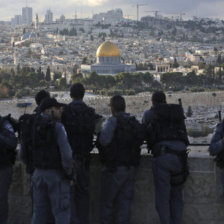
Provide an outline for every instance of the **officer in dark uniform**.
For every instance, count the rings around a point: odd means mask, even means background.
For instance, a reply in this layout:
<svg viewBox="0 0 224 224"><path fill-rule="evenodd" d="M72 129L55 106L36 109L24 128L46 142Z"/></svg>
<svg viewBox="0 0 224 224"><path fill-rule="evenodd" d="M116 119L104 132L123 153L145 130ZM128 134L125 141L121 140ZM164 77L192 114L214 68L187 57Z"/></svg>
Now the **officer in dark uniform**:
<svg viewBox="0 0 224 224"><path fill-rule="evenodd" d="M20 139L21 149L20 147L19 156L22 161L23 161L26 166L27 170L28 173L32 176L34 170L31 157L31 152L28 152L31 150L32 146L29 141L30 136L29 135L31 135L30 131L29 126L32 126L33 118L35 116L41 113L40 108L39 108L42 101L46 98L50 98L50 94L48 91L44 90L40 90L35 96L35 101L37 106L35 109L33 114L30 114L22 115L20 119L20 124L23 123L21 126L21 131L24 135L28 134L28 135L21 138ZM54 222L54 218L50 210L48 212L48 220L47 224L53 224ZM33 197L32 194L32 184L31 187L31 198ZM22 130L24 128L27 130Z"/></svg>
<svg viewBox="0 0 224 224"><path fill-rule="evenodd" d="M1 117L0 120L0 223L3 224L7 224L8 214L8 191L11 183L12 175L12 166L15 161L15 151L17 144L17 140L12 125L3 117Z"/></svg>
<svg viewBox="0 0 224 224"><path fill-rule="evenodd" d="M42 101L40 108L41 114L35 118L33 129L33 164L35 169L32 177L34 212L33 210L32 224L47 223L49 207L53 214L56 224L70 224L70 186L73 180L73 174L72 169L73 165L72 152L68 141L66 132L62 124L56 120L60 120L61 116L60 104L54 98L47 98Z"/></svg>
<svg viewBox="0 0 224 224"><path fill-rule="evenodd" d="M25 122L25 127L26 129L30 129L31 128L27 126L29 125L30 127L32 124L34 115L41 113L40 108L39 108L42 101L46 98L50 98L50 94L49 92L45 90L40 90L35 96L36 107L33 114L26 114L21 116L19 120L20 121L20 133L25 131L28 135L31 135L30 130L21 130L23 129L23 125L21 125L22 122ZM23 143L23 138L20 138L20 143L21 145L19 153L19 157L23 163L27 166L27 171L31 176L33 172L33 165L27 155L28 155L27 150L28 150L27 147L31 148L31 146L30 142L27 141L27 138L29 138L29 136L24 136L25 143L24 141ZM31 191L32 193L32 188Z"/></svg>
<svg viewBox="0 0 224 224"><path fill-rule="evenodd" d="M68 106L64 107L64 111L62 115L62 123L64 124L73 153L73 157L77 164L77 180L73 190L74 198L74 206L76 211L72 211L72 220L72 224L89 224L89 162L90 152L93 148L93 136L97 121L101 117L96 114L94 109L86 105L83 101L85 90L84 86L80 83L76 83L72 85L70 91L70 95L73 100ZM74 216L73 214L78 214Z"/></svg>
<svg viewBox="0 0 224 224"><path fill-rule="evenodd" d="M117 224L127 224L130 222L131 212L131 204L133 196L134 185L135 169L139 164L140 154L140 146L144 137L144 133L141 124L136 119L125 112L125 99L121 96L118 95L111 98L110 104L112 115L108 120L100 134L99 139L99 145L97 146L100 152L104 166L102 171L101 192L101 224L109 224L113 223L114 217L113 217L116 201L118 205L118 209L116 221Z"/></svg>
<svg viewBox="0 0 224 224"><path fill-rule="evenodd" d="M219 168L223 170L224 168L224 121L222 121L222 122L218 124L211 140L211 143L209 149L210 155L215 156L216 156L216 164ZM222 180L223 190L224 188L224 171L222 171Z"/></svg>
<svg viewBox="0 0 224 224"><path fill-rule="evenodd" d="M48 98L50 98L50 93L49 92L45 90L42 90L38 92L35 96L35 101L37 105L37 109L36 107L35 112L38 112L38 108L40 105L43 99Z"/></svg>
<svg viewBox="0 0 224 224"><path fill-rule="evenodd" d="M153 119L153 109L159 105L163 105L166 109L166 97L163 92L157 91L152 96L152 108L144 112L143 119L143 124L147 127L151 128L147 133L148 136L153 136L156 132L157 138L163 138L163 140L156 141L151 145L152 153L154 154L154 158L152 160L152 169L154 178L156 202L156 208L159 215L160 221L161 224L180 224L183 212L183 198L182 193L183 187L183 183L188 173L187 169L185 174L183 171L183 167L186 162L186 146L188 142L186 132L185 135L186 141L179 139L172 138L172 140L164 138L160 134L164 131L157 132L156 130L157 122L160 118L158 114L157 120L155 122ZM167 134L169 137L169 132L172 133L172 129L169 129L168 122L164 121L165 123L164 127L166 128ZM151 127L153 120L156 125L152 126ZM186 129L184 123L183 125L183 129ZM149 139L149 145L151 140Z"/></svg>

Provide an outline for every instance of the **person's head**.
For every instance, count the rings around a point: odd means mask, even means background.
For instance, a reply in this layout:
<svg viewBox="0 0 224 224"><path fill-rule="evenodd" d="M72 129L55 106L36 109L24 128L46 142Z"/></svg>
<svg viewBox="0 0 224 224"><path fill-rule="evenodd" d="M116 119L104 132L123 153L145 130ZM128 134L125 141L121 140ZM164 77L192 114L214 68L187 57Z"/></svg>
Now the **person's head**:
<svg viewBox="0 0 224 224"><path fill-rule="evenodd" d="M47 98L43 99L43 100L40 105L40 110L41 112L49 115L53 115L57 120L60 120L61 118L62 113L61 108L61 104L54 98Z"/></svg>
<svg viewBox="0 0 224 224"><path fill-rule="evenodd" d="M152 95L152 102L153 106L154 106L161 103L166 103L166 96L164 92L162 91L155 91Z"/></svg>
<svg viewBox="0 0 224 224"><path fill-rule="evenodd" d="M60 103L60 109L62 114L64 111L65 106L66 108L66 104L62 103Z"/></svg>
<svg viewBox="0 0 224 224"><path fill-rule="evenodd" d="M50 93L49 92L45 90L42 90L38 92L35 96L35 100L37 105L39 106L40 105L42 100L46 98L50 98Z"/></svg>
<svg viewBox="0 0 224 224"><path fill-rule="evenodd" d="M72 99L77 100L82 100L84 96L85 92L85 90L84 86L80 83L76 83L72 85L70 89L70 95Z"/></svg>
<svg viewBox="0 0 224 224"><path fill-rule="evenodd" d="M121 112L125 112L126 106L125 100L122 96L118 95L113 96L110 100L110 102L111 112L113 115L118 113Z"/></svg>

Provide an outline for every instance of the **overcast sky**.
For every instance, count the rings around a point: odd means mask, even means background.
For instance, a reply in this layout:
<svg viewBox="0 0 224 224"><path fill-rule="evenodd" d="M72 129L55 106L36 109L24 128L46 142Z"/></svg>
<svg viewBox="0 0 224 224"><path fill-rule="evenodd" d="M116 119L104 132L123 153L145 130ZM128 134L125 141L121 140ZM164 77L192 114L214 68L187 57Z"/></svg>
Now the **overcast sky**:
<svg viewBox="0 0 224 224"><path fill-rule="evenodd" d="M136 17L136 3L143 4L147 4L147 5L140 7L140 16L143 16L147 14L153 14L144 11L154 10L158 10L163 15L170 15L177 14L181 12L186 14L185 18L189 18L193 16L204 17L220 18L224 19L224 0L27 0L27 5L33 8L33 12L34 14L38 13L39 17L43 18L45 13L47 9L51 9L54 14L54 18L56 18L63 14L68 18L74 17L76 10L78 17L92 17L92 14L106 11L106 10L118 8L122 8L125 16L129 15L129 17L135 19ZM0 0L0 20L9 20L15 15L21 15L22 7L26 6L26 0Z"/></svg>

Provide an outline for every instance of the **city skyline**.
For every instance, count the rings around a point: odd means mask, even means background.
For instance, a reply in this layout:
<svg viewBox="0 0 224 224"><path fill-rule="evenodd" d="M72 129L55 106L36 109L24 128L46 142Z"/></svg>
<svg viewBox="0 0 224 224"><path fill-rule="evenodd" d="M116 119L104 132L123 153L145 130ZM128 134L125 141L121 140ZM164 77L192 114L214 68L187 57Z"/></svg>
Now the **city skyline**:
<svg viewBox="0 0 224 224"><path fill-rule="evenodd" d="M145 4L144 6L139 8L140 16L152 15L154 14L145 11L153 11L158 10L161 15L167 16L178 15L178 13L185 13L184 18L192 18L193 16L202 17L218 18L223 19L224 17L224 2L217 0L197 0L195 1L191 0L187 1L181 0L147 0L132 1L126 0L83 0L85 1L77 0L68 0L65 2L61 0L27 0L27 4L25 0L16 1L12 0L4 1L0 0L0 21L10 21L13 16L21 14L22 7L28 6L33 8L33 14L38 14L41 20L43 20L48 8L53 12L55 18L59 17L63 14L68 18L74 18L75 14L80 18L91 18L93 14L106 11L111 9L120 8L124 11L124 16L132 19L136 19L136 3Z"/></svg>

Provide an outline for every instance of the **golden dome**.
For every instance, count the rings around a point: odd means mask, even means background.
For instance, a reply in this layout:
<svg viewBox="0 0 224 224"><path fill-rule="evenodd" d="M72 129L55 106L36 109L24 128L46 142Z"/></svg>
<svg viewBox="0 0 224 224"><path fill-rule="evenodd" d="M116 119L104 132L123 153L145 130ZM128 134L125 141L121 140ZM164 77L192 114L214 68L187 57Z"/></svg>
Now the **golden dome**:
<svg viewBox="0 0 224 224"><path fill-rule="evenodd" d="M96 55L98 57L120 57L120 51L118 47L113 43L109 41L107 41L103 43L98 47Z"/></svg>

